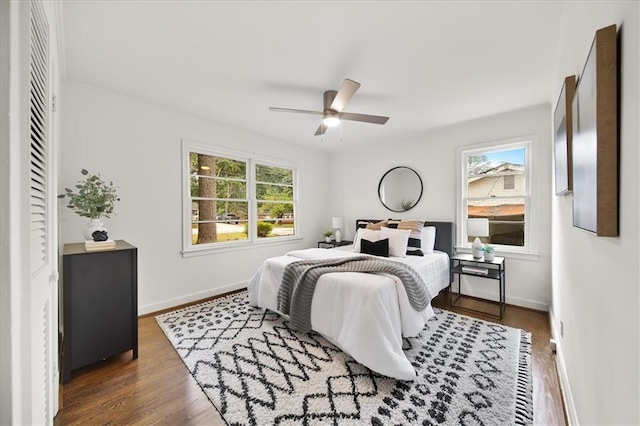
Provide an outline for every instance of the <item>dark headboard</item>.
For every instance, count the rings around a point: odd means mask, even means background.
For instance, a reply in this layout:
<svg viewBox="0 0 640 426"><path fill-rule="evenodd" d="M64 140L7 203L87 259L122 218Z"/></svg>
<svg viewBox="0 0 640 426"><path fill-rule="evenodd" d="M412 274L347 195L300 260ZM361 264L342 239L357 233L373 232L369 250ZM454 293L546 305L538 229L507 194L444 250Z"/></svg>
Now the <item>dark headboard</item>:
<svg viewBox="0 0 640 426"><path fill-rule="evenodd" d="M454 255L454 237L455 231L453 222L437 222L425 221L423 226L434 226L436 229L435 250L441 251L447 253L450 258ZM358 227L358 223L365 222L371 222L375 223L385 219L356 219L356 231Z"/></svg>

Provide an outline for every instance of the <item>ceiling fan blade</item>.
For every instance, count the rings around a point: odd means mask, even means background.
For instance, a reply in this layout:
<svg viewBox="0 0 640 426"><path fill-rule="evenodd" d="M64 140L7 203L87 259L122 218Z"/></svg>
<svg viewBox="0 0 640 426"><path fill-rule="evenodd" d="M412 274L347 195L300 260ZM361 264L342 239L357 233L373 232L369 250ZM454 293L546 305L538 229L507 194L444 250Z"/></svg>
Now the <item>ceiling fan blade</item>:
<svg viewBox="0 0 640 426"><path fill-rule="evenodd" d="M300 113L323 116L323 112L317 111L304 110L296 109L285 108L273 107L269 107L270 112L271 111L278 112L285 112Z"/></svg>
<svg viewBox="0 0 640 426"><path fill-rule="evenodd" d="M325 126L322 122L316 131L314 135L317 136L322 135L327 131L328 127L329 126Z"/></svg>
<svg viewBox="0 0 640 426"><path fill-rule="evenodd" d="M337 112L340 112L355 93L361 85L359 83L349 79L345 79L337 93L334 99L329 108Z"/></svg>
<svg viewBox="0 0 640 426"><path fill-rule="evenodd" d="M370 115L354 113L344 112L339 114L339 118L346 120L363 122L377 124L384 124L388 121L389 117L384 116Z"/></svg>

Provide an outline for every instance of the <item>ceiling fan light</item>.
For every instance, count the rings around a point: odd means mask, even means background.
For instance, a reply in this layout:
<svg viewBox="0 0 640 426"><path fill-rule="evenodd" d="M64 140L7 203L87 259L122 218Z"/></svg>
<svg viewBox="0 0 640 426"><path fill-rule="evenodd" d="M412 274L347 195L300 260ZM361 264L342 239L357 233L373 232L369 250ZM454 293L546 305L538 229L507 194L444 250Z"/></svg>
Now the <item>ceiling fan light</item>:
<svg viewBox="0 0 640 426"><path fill-rule="evenodd" d="M333 127L337 126L340 122L338 114L336 113L329 112L324 115L323 120L323 124L328 127Z"/></svg>

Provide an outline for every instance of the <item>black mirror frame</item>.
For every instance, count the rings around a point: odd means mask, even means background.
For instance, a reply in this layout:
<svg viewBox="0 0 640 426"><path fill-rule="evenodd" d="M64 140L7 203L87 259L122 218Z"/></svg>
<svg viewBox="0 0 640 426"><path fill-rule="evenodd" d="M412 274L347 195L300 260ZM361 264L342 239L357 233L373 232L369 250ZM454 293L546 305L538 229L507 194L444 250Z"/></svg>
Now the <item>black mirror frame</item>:
<svg viewBox="0 0 640 426"><path fill-rule="evenodd" d="M424 189L423 181L418 173L413 169L409 167L405 166L397 166L387 171L382 177L379 182L378 189L378 196L381 203L384 207L393 212L403 212L408 211L415 207L419 202L422 196ZM386 176L390 173L398 169L407 169L413 172L418 179L420 184L420 193L417 199L411 206L411 207L405 210L397 210L393 209L386 205L381 196L381 190L382 184Z"/></svg>

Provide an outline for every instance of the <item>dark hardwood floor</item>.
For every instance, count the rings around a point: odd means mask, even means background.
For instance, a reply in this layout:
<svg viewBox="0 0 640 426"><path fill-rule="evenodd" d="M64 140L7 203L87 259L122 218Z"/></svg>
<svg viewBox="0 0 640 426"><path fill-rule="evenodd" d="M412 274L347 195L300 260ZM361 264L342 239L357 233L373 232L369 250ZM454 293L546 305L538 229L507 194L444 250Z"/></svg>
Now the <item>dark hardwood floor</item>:
<svg viewBox="0 0 640 426"><path fill-rule="evenodd" d="M55 425L133 424L148 425L156 424L171 425L225 425L224 421L199 387L155 321L153 315L141 317L139 321L139 358L132 361L130 352L74 372L70 383L61 387L61 408L54 422ZM532 364L534 379L534 423L541 425L566 425L555 364L555 357L550 348L550 327L546 313L511 306L507 306L503 319L499 321L492 317L455 308L451 310L467 315L523 329L532 333ZM441 294L434 301L434 306L450 309L448 295ZM470 303L481 304L472 299Z"/></svg>

